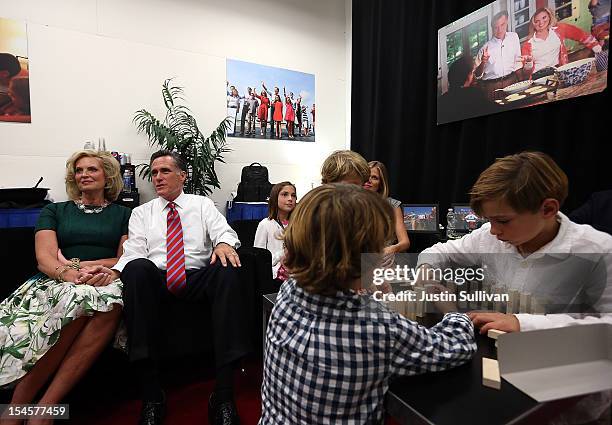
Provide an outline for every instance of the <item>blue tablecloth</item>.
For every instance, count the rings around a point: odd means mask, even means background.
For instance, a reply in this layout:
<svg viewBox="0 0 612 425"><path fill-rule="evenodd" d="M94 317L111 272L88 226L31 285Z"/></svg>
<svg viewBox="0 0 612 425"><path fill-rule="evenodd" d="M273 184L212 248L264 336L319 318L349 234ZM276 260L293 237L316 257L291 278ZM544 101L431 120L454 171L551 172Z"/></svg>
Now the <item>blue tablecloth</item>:
<svg viewBox="0 0 612 425"><path fill-rule="evenodd" d="M32 227L35 226L41 211L41 208L31 208L29 209L0 209L0 228Z"/></svg>
<svg viewBox="0 0 612 425"><path fill-rule="evenodd" d="M240 220L260 220L268 216L268 202L258 202L254 203L246 202L227 202L227 214L226 216L228 223Z"/></svg>

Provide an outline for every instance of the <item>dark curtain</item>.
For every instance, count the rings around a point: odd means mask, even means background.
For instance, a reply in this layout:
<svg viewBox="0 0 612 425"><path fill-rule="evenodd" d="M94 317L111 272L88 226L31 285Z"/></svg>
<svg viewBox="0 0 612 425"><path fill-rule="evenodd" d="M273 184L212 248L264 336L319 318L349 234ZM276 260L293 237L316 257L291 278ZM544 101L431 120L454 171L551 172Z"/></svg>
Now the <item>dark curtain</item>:
<svg viewBox="0 0 612 425"><path fill-rule="evenodd" d="M351 147L369 160L380 160L387 165L390 175L391 195L407 203L439 203L442 214L451 203L470 201L467 193L479 174L498 157L526 150L540 150L552 156L567 174L570 182L570 194L562 210L570 211L586 200L591 192L612 188L612 164L610 157L609 89L597 94L436 126L437 73L437 33L438 29L486 5L491 1L460 0L353 0L352 47L352 76Z"/></svg>

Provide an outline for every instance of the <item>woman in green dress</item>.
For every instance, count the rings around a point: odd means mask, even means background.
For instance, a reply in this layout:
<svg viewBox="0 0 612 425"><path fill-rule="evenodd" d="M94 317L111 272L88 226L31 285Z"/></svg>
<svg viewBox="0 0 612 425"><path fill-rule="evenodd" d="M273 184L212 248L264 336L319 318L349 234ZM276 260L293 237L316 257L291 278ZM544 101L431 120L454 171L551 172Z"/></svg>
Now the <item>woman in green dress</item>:
<svg viewBox="0 0 612 425"><path fill-rule="evenodd" d="M40 273L30 279L0 304L0 386L16 385L11 404L29 404L46 382L51 381L39 404L58 403L84 374L113 336L121 316L122 306L122 285L119 279L113 281L111 268L122 254L122 244L127 238L130 209L111 203L117 198L123 186L118 162L108 153L80 150L67 161L66 188L70 201L50 204L43 208L35 229L35 250Z"/></svg>

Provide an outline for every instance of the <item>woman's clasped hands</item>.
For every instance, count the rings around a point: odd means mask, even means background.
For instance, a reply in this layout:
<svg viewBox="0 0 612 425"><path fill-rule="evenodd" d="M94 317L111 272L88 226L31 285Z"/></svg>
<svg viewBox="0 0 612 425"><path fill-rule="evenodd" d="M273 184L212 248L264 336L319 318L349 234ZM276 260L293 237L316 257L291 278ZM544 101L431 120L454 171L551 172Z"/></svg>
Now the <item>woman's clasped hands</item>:
<svg viewBox="0 0 612 425"><path fill-rule="evenodd" d="M77 277L75 281L76 284L85 284L93 286L105 286L111 283L116 279L115 272L108 268L101 265L94 265L81 268L77 273Z"/></svg>
<svg viewBox="0 0 612 425"><path fill-rule="evenodd" d="M83 262L79 270L68 270L64 275L64 280L79 284L85 284L93 286L105 286L109 284L119 277L118 273L102 265L97 264L89 265L83 265ZM70 265L72 262L64 257L60 249L58 251L57 258L63 265Z"/></svg>

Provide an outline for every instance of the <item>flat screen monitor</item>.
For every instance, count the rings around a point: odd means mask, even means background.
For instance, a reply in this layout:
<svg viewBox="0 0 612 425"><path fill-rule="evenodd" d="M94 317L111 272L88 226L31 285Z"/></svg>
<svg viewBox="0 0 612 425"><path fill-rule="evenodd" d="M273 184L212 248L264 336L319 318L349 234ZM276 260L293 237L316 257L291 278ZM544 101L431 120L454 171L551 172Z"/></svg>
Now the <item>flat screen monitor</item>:
<svg viewBox="0 0 612 425"><path fill-rule="evenodd" d="M452 204L452 207L455 214L456 220L456 225L455 229L459 231L470 232L480 227L480 226L485 222L481 219L474 213L469 204Z"/></svg>
<svg viewBox="0 0 612 425"><path fill-rule="evenodd" d="M439 233L439 226L438 204L402 204L402 210L405 227L408 232L419 233Z"/></svg>

